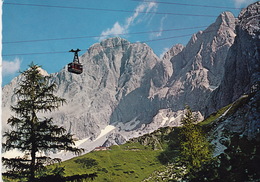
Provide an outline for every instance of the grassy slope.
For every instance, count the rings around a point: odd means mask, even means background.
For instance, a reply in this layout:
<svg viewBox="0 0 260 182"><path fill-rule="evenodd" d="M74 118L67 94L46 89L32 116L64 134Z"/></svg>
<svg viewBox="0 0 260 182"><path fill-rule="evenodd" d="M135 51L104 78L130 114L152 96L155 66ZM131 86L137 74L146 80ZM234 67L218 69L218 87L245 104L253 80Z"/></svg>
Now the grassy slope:
<svg viewBox="0 0 260 182"><path fill-rule="evenodd" d="M158 160L157 157L162 150L153 150L142 145L138 143L127 143L119 146L112 146L111 150L105 151L98 151L89 153L84 155L64 162L59 166L65 166L65 175L68 176L77 174L90 173L97 172L98 177L93 181L118 181L118 182L122 181L127 182L141 181L148 176L154 171L162 166ZM76 159L82 159L87 158L95 159L99 164L88 169L81 164L75 162Z"/></svg>
<svg viewBox="0 0 260 182"><path fill-rule="evenodd" d="M226 114L226 116L232 115L238 108L242 107L243 104L247 103L252 96L246 95L244 95L242 96L232 103L224 107L223 107L217 111L213 113L207 118L205 119L201 122L198 124L202 126L210 124L214 121L218 120L222 114L224 114L229 108L229 110Z"/></svg>
<svg viewBox="0 0 260 182"><path fill-rule="evenodd" d="M202 126L204 125L207 125L211 123L217 119L223 114L224 114L226 110L230 108L231 104L228 105L222 108L216 112L213 113L208 117L201 122L198 124Z"/></svg>

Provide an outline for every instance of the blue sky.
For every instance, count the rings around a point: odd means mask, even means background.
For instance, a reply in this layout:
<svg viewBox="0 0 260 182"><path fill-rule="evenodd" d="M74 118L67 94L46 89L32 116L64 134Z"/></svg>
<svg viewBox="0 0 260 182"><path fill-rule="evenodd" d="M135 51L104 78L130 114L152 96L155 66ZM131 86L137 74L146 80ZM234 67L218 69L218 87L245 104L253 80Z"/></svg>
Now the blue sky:
<svg viewBox="0 0 260 182"><path fill-rule="evenodd" d="M209 0L135 0L5 0L2 7L2 85L8 84L14 77L18 75L19 70L25 70L31 62L41 65L48 73L58 72L67 64L72 61L73 55L67 51L71 49L81 49L80 55L87 51L90 46L108 37L120 36L133 43L138 41L147 43L154 51L159 56L168 49L177 43L186 44L189 40L192 34L205 29L204 26L208 26L215 21L218 15L224 11L231 11L236 17L240 11L240 9L257 0L219 0L215 1Z"/></svg>

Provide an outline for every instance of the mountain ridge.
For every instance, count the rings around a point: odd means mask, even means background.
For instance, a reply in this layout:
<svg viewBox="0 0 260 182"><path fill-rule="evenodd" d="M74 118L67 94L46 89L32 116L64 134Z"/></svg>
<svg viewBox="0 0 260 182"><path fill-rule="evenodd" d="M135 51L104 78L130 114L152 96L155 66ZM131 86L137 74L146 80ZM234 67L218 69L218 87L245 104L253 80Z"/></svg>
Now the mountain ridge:
<svg viewBox="0 0 260 182"><path fill-rule="evenodd" d="M66 99L68 104L63 106L57 111L47 114L54 118L55 123L64 127L79 139L89 139L82 145L89 151L97 145L121 144L131 138L148 133L165 126L179 126L181 118L184 112L184 105L189 104L201 121L205 116L232 102L236 96L243 94L240 88L235 96L229 90L235 90L238 83L247 82L242 86L247 87L248 79L244 79L237 71L235 83L232 79L234 65L239 56L234 56L234 52L240 51L240 44L244 45L248 54L239 57L255 61L247 64L253 73L245 72L246 77L250 78L252 83L257 83L259 76L258 68L259 62L257 49L253 55L250 51L256 48L259 33L259 29L246 28L247 24L240 26L244 19L258 23L257 18L248 19L248 16L255 16L255 13L245 13L258 8L249 7L248 11L243 11L237 20L230 12L224 12L205 30L194 34L186 46L180 45L175 45L160 59L146 43L133 43L118 37L107 39L93 45L80 57L80 61L83 65L83 74L77 75L68 73L66 65L59 73L51 74L50 82L57 84L57 95ZM3 122L3 130L8 129L5 122L11 113L10 107L16 100L12 93L21 78L19 76L3 88ZM98 138L107 127L112 130ZM242 63L238 70L245 70ZM252 5L259 7L259 2ZM248 44L244 42L250 40Z"/></svg>

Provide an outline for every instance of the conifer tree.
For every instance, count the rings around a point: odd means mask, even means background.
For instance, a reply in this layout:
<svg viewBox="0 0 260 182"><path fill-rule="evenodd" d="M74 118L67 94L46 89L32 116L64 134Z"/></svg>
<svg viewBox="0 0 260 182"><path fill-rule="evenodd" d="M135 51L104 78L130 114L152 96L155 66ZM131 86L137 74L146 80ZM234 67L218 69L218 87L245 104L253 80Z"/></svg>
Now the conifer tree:
<svg viewBox="0 0 260 182"><path fill-rule="evenodd" d="M212 149L211 145L207 140L207 139L199 125L197 123L197 119L193 114L191 110L187 105L186 107L186 111L185 115L182 119L181 122L183 125L181 129L179 134L180 142L180 148L181 160L185 165L188 170L188 173L191 173L196 172L201 169L202 165L212 160Z"/></svg>
<svg viewBox="0 0 260 182"><path fill-rule="evenodd" d="M8 124L13 128L3 134L5 141L3 144L4 151L9 151L15 148L25 154L23 157L9 158L2 158L3 164L8 171L4 174L9 177L20 178L25 178L31 182L35 181L36 177L36 172L38 172L47 165L61 160L59 159L52 159L46 156L47 153L52 152L56 152L62 150L73 152L75 154L79 154L84 150L74 147L74 142L72 138L72 135L66 132L65 128L53 124L53 118L40 117L39 114L53 111L65 103L65 99L55 96L54 93L56 86L55 84L48 84L49 76L43 76L40 72L40 66L36 65L32 63L26 71L22 72L23 78L19 85L19 89L15 90L15 95L17 96L18 100L16 105L10 108L15 112L15 116L10 117L8 120Z"/></svg>

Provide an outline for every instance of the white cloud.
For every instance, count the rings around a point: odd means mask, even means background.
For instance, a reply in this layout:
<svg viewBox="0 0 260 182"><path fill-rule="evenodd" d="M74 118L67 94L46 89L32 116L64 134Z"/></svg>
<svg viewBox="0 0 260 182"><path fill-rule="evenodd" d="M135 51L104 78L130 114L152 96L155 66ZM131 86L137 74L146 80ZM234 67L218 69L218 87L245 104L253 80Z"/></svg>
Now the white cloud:
<svg viewBox="0 0 260 182"><path fill-rule="evenodd" d="M157 9L157 3L153 2L150 2L148 5L148 7L146 11L146 13L150 12L153 8Z"/></svg>
<svg viewBox="0 0 260 182"><path fill-rule="evenodd" d="M166 49L165 47L159 57L162 59L166 52L169 51L170 48L166 47Z"/></svg>
<svg viewBox="0 0 260 182"><path fill-rule="evenodd" d="M254 2L254 0L233 0L235 4L235 5L237 8L241 8L242 6L246 6Z"/></svg>
<svg viewBox="0 0 260 182"><path fill-rule="evenodd" d="M123 34L127 32L127 29L121 25L117 22L112 26L114 27L110 28L109 28L101 33L101 37L99 39L100 41L106 38L110 35L117 36L115 35Z"/></svg>
<svg viewBox="0 0 260 182"><path fill-rule="evenodd" d="M21 60L18 58L16 58L12 61L4 61L3 59L2 66L3 64L2 71L3 76L10 75L11 75L19 71L20 70Z"/></svg>
<svg viewBox="0 0 260 182"><path fill-rule="evenodd" d="M122 34L128 33L129 27L130 27L136 24L140 23L146 19L147 17L151 17L153 15L149 13L152 12L156 12L157 8L157 4L153 2L149 2L151 3L143 3L139 5L135 8L134 12L131 16L126 18L124 23L122 24L120 24L117 20L116 24L115 22L112 28L109 28L103 31L100 36L99 41L100 41L110 36L108 35L116 36ZM141 14L145 16L140 17Z"/></svg>
<svg viewBox="0 0 260 182"><path fill-rule="evenodd" d="M162 35L162 34L164 22L167 17L167 15L163 17L162 17L160 21L160 26L158 32L152 33L151 36L152 38L157 37L163 36Z"/></svg>
<svg viewBox="0 0 260 182"><path fill-rule="evenodd" d="M147 8L148 11L147 5L143 4L142 4L140 5L135 9L135 13L131 16L126 19L126 25L125 23L126 28L127 28L134 23L134 20L139 16L140 12L145 12L143 11ZM148 6L149 8L149 5ZM147 11L146 12L147 14Z"/></svg>

